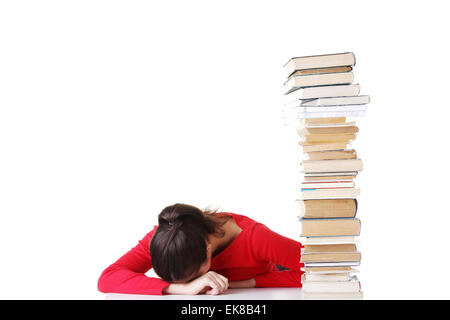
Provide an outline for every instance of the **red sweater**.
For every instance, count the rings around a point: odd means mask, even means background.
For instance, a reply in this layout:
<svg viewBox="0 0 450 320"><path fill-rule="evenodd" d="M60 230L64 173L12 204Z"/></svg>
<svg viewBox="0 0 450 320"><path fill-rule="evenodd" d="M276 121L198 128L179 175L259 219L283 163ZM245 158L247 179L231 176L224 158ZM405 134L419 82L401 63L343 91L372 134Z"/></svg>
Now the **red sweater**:
<svg viewBox="0 0 450 320"><path fill-rule="evenodd" d="M301 287L301 277L302 273L300 259L301 243L280 235L272 231L264 225L245 216L232 213L225 213L232 216L242 230L229 246L212 258L210 270L214 271L226 277L231 281L245 280L255 278L256 287ZM98 282L98 289L102 292L108 292L134 294L162 294L162 290L170 284L158 278L147 277L145 273L153 267L149 251L150 241L157 227L156 225L136 246L102 272ZM278 271L275 264L291 269L290 270Z"/></svg>

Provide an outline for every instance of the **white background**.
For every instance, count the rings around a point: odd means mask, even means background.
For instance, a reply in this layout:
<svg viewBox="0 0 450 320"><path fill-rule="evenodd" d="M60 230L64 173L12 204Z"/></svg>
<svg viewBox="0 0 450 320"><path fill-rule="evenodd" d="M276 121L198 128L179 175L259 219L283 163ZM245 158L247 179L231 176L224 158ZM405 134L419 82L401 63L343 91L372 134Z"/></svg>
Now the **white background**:
<svg viewBox="0 0 450 320"><path fill-rule="evenodd" d="M366 299L450 298L448 264L449 197L446 185L448 178L448 101L449 48L447 43L449 20L444 1L426 1L423 6L414 1L225 1L1 1L0 11L0 298L103 299L95 287L100 273L152 229L161 208L179 201L203 207L210 205L254 218L280 233L298 240L300 226L296 217L298 209L294 200L298 183L299 152L295 130L281 125L282 88L285 76L282 66L292 56L352 51L356 54L355 81L373 99L365 118L357 121L361 131L354 145L365 166L357 181L362 191L358 216L362 220L361 249L363 258L360 276Z"/></svg>

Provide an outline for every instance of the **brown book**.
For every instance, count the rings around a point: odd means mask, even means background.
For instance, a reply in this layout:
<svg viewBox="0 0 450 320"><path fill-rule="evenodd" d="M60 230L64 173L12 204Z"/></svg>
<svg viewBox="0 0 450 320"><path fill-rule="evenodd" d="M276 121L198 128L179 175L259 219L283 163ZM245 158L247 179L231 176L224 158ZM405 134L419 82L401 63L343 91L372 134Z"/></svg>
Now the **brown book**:
<svg viewBox="0 0 450 320"><path fill-rule="evenodd" d="M344 266L340 267L339 266L335 266L333 267L305 267L304 269L306 273L331 273L350 272L354 271L356 270L348 266Z"/></svg>
<svg viewBox="0 0 450 320"><path fill-rule="evenodd" d="M310 152L306 153L306 156L307 160L337 160L352 159L356 159L357 157L356 151L353 149L349 149L351 150L346 150L326 151Z"/></svg>
<svg viewBox="0 0 450 320"><path fill-rule="evenodd" d="M345 159L343 160L304 160L301 164L302 170L306 173L335 172L341 172L358 171L362 171L362 163L361 159Z"/></svg>
<svg viewBox="0 0 450 320"><path fill-rule="evenodd" d="M321 199L319 200L304 200L299 202L301 208L300 217L307 218L352 218L356 216L357 208L357 199Z"/></svg>
<svg viewBox="0 0 450 320"><path fill-rule="evenodd" d="M299 143L302 147L304 152L326 151L337 150L345 150L347 147L348 142L331 142L325 143L321 142L301 141Z"/></svg>
<svg viewBox="0 0 450 320"><path fill-rule="evenodd" d="M340 219L301 219L302 229L301 237L319 237L342 236L356 236L360 234L360 228L361 226L359 218L344 218Z"/></svg>
<svg viewBox="0 0 450 320"><path fill-rule="evenodd" d="M325 253L327 252L313 253L305 253L301 255L301 263L324 262L342 262L357 261L357 262L361 260L361 256L360 252L354 251L356 252L333 252Z"/></svg>
<svg viewBox="0 0 450 320"><path fill-rule="evenodd" d="M303 253L321 253L328 252L326 253L335 252L355 252L356 250L356 244L352 243L347 243L349 244L336 244L314 245L305 245L303 249Z"/></svg>
<svg viewBox="0 0 450 320"><path fill-rule="evenodd" d="M358 132L359 128L356 126L329 126L327 127L306 127L301 129L297 129L297 132L301 138L302 137L309 135L321 135L342 134L353 134Z"/></svg>
<svg viewBox="0 0 450 320"><path fill-rule="evenodd" d="M312 142L330 143L339 142L345 142L349 143L351 140L355 140L357 135L353 134L308 134L303 136L303 141Z"/></svg>
<svg viewBox="0 0 450 320"><path fill-rule="evenodd" d="M333 118L311 118L303 119L303 124L305 125L324 124L341 123L345 123L346 121L346 117L337 117Z"/></svg>
<svg viewBox="0 0 450 320"><path fill-rule="evenodd" d="M303 124L300 122L293 127L296 127L298 131L304 128L325 128L344 127L352 127L356 125L355 121L351 121L351 122L328 123L323 123Z"/></svg>
<svg viewBox="0 0 450 320"><path fill-rule="evenodd" d="M353 68L350 66L342 66L344 67L340 67L320 68L314 69L298 70L296 71L289 76L289 78L293 76L302 75L318 74L323 73L328 73L347 72L352 71Z"/></svg>

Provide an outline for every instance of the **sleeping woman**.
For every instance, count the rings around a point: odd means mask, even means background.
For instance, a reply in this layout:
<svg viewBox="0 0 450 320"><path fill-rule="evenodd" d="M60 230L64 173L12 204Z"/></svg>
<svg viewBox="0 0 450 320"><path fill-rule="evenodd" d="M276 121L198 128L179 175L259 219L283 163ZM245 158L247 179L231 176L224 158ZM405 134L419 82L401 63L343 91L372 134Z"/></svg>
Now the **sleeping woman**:
<svg viewBox="0 0 450 320"><path fill-rule="evenodd" d="M183 294L187 295L206 294L216 295L224 293L228 288L274 287L300 287L302 273L300 259L302 244L272 231L263 224L242 215L214 210L201 210L193 206L184 204L176 204L164 208L158 217L158 224L132 249L103 271L98 281L98 288L101 292L110 293L149 294ZM152 268L160 278L146 276L145 273Z"/></svg>

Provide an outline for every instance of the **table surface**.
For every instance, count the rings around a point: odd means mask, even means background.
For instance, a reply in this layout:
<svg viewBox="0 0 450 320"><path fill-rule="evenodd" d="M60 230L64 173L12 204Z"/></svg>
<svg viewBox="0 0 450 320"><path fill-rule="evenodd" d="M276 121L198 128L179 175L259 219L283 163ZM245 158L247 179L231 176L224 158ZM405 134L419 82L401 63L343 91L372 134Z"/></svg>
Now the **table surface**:
<svg viewBox="0 0 450 320"><path fill-rule="evenodd" d="M205 294L199 295L142 295L120 294L116 294L110 293L105 295L105 299L110 300L303 300L302 288L247 288L245 289L229 289L223 294L214 296Z"/></svg>

